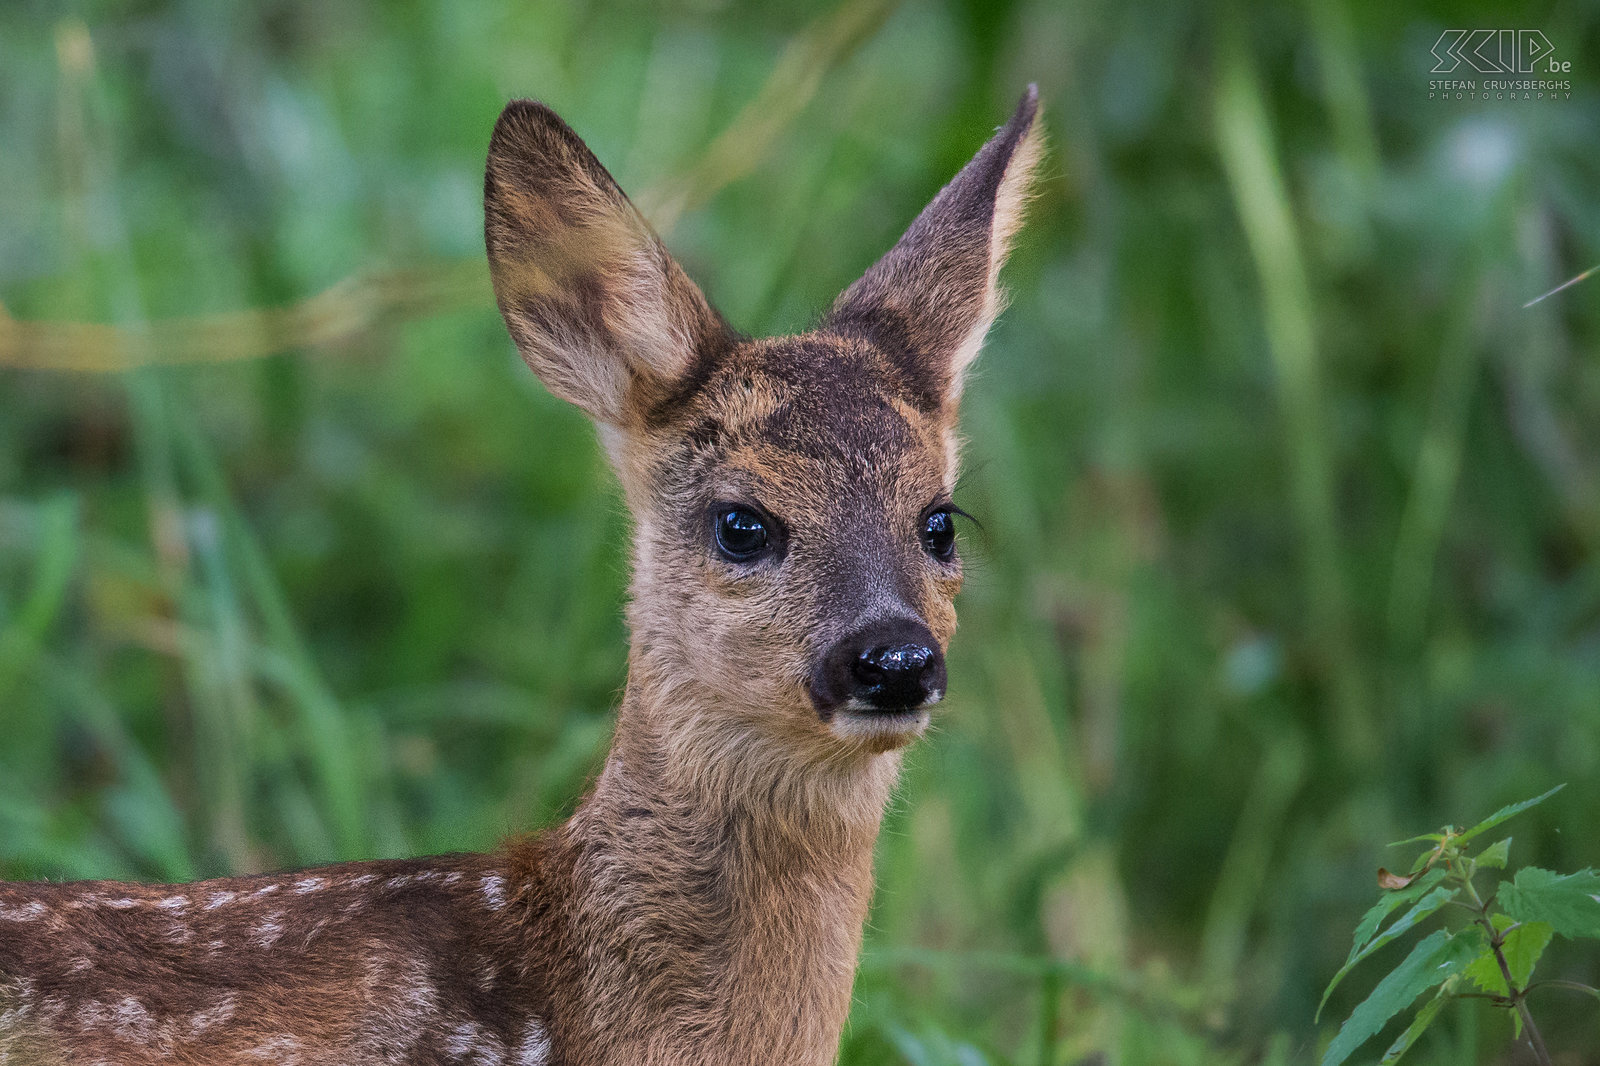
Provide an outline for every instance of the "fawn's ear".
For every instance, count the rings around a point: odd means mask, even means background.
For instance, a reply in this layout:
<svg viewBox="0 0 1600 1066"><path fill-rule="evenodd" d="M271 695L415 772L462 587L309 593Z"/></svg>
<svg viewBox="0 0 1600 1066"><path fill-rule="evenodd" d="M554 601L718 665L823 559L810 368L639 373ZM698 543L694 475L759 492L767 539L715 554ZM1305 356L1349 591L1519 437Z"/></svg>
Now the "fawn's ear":
<svg viewBox="0 0 1600 1066"><path fill-rule="evenodd" d="M636 425L684 385L700 360L726 341L727 327L587 146L553 111L538 102L519 100L509 103L497 121L489 149L485 181L485 232L491 275L498 305L519 353L554 394L577 405L599 422L620 427Z"/></svg>
<svg viewBox="0 0 1600 1066"><path fill-rule="evenodd" d="M1042 154L1037 88L1030 84L1012 118L924 209L897 244L839 297L825 323L835 329L864 334L895 360L932 409L958 400L963 373L977 355L989 327L1005 302L996 280L1023 215L1032 176Z"/></svg>

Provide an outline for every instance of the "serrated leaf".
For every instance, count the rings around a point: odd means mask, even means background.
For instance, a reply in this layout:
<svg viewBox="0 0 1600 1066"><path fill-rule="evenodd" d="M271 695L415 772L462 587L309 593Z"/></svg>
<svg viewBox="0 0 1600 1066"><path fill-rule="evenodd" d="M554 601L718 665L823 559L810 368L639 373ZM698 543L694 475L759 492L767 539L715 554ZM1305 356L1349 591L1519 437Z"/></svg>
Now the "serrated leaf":
<svg viewBox="0 0 1600 1066"><path fill-rule="evenodd" d="M1525 867L1517 872L1512 882L1500 884L1496 901L1506 914L1520 922L1548 922L1555 932L1567 937L1600 938L1600 878L1600 874L1589 868L1565 876L1536 867Z"/></svg>
<svg viewBox="0 0 1600 1066"><path fill-rule="evenodd" d="M1520 988L1526 989L1534 969L1553 936L1554 930L1547 922L1527 922L1512 930L1505 938L1502 950L1512 974L1513 981Z"/></svg>
<svg viewBox="0 0 1600 1066"><path fill-rule="evenodd" d="M1411 1048L1432 1023L1449 998L1441 987L1440 992L1421 1009L1408 1027L1386 1051L1379 1066L1392 1066Z"/></svg>
<svg viewBox="0 0 1600 1066"><path fill-rule="evenodd" d="M1463 973L1478 989L1493 995L1508 995L1503 977L1500 973L1498 965L1490 949L1486 949L1464 969Z"/></svg>
<svg viewBox="0 0 1600 1066"><path fill-rule="evenodd" d="M1447 874L1443 869L1437 869L1417 879L1404 889L1384 893L1379 900L1363 917L1356 928L1352 948L1347 961L1353 960L1358 952L1376 932L1383 919L1401 906L1420 897L1440 882Z"/></svg>
<svg viewBox="0 0 1600 1066"><path fill-rule="evenodd" d="M1457 845L1463 845L1482 833L1498 825L1512 817L1542 802L1566 786L1563 783L1534 798L1506 806L1495 812L1481 822L1459 835L1456 839Z"/></svg>
<svg viewBox="0 0 1600 1066"><path fill-rule="evenodd" d="M1504 869L1509 857L1509 847L1512 841L1512 837L1507 837L1490 846L1480 853L1474 860L1479 867L1498 869Z"/></svg>
<svg viewBox="0 0 1600 1066"><path fill-rule="evenodd" d="M1338 1066L1396 1015L1407 1008L1423 992L1438 985L1466 967L1478 953L1481 938L1466 930L1453 935L1444 930L1438 930L1418 943L1404 961L1380 981L1373 991L1351 1014L1330 1044L1320 1066Z"/></svg>
<svg viewBox="0 0 1600 1066"><path fill-rule="evenodd" d="M1316 1017L1320 1019L1320 1014L1332 992L1352 968L1366 957L1408 931L1444 906L1460 890L1449 886L1440 886L1425 894L1404 914L1381 933L1365 944L1355 946L1346 962L1330 981L1319 1004ZM1403 892L1408 893L1416 891L1420 881ZM1380 922L1383 915L1378 915Z"/></svg>
<svg viewBox="0 0 1600 1066"><path fill-rule="evenodd" d="M1501 949L1512 975L1512 980L1518 989L1525 989L1535 966L1553 936L1553 928L1545 922L1531 922L1515 926L1505 937ZM1509 996L1510 992L1492 950L1488 948L1465 969L1464 975L1484 991L1494 995ZM1505 915L1497 914L1491 919L1497 930L1503 930L1513 925L1513 919Z"/></svg>
<svg viewBox="0 0 1600 1066"><path fill-rule="evenodd" d="M1436 844L1444 839L1444 833L1427 833L1403 840L1390 843L1386 846L1393 847L1404 846L1408 844L1427 842Z"/></svg>

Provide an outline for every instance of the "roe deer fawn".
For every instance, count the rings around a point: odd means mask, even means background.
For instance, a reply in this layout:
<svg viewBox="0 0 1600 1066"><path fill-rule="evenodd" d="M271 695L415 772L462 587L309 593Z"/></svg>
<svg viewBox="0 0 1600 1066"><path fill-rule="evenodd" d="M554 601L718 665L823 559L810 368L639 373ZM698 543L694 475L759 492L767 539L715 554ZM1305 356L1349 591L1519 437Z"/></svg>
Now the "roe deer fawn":
<svg viewBox="0 0 1600 1066"><path fill-rule="evenodd" d="M844 293L813 332L753 341L727 327L582 141L546 106L522 100L507 105L492 134L485 184L486 238L497 302L518 350L549 389L593 418L635 519L628 676L610 753L589 795L567 823L489 854L368 862L169 886L105 882L0 884L0 1065L99 1064L618 1064L823 1064L833 1061L847 1012L870 890L873 846L905 745L921 734L946 685L944 661L961 574L952 525L956 411L963 378L1002 302L996 281L1041 151L1032 86L1011 119L916 219L899 242Z"/></svg>

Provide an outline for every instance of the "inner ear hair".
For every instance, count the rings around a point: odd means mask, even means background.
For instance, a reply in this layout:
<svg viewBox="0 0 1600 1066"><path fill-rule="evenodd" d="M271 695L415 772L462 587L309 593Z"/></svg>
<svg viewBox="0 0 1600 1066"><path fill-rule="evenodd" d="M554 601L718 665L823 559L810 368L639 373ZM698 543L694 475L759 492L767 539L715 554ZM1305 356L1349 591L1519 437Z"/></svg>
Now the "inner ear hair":
<svg viewBox="0 0 1600 1066"><path fill-rule="evenodd" d="M492 135L485 178L485 236L496 300L520 354L553 393L577 405L598 422L624 428L639 424L694 376L697 361L727 342L727 327L586 144L548 106L518 99L505 107Z"/></svg>
<svg viewBox="0 0 1600 1066"><path fill-rule="evenodd" d="M824 324L834 330L866 336L894 360L925 407L931 409L957 401L964 373L978 354L989 327L1005 305L997 278L1024 216L1034 176L1044 152L1037 87L1030 84L1011 119L940 192L909 227L898 243L840 296Z"/></svg>

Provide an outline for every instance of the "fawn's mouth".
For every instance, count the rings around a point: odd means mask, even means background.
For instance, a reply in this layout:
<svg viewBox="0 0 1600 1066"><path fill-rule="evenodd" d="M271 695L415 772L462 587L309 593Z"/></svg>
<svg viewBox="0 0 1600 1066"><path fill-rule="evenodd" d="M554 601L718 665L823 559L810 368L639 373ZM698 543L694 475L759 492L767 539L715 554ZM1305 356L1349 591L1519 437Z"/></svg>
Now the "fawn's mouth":
<svg viewBox="0 0 1600 1066"><path fill-rule="evenodd" d="M925 733L930 721L930 707L942 698L943 692L936 692L923 703L902 707L882 707L857 699L851 699L827 716L826 721L831 731L840 738L865 743L884 750L910 743Z"/></svg>

